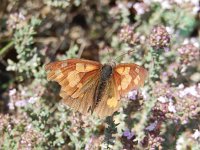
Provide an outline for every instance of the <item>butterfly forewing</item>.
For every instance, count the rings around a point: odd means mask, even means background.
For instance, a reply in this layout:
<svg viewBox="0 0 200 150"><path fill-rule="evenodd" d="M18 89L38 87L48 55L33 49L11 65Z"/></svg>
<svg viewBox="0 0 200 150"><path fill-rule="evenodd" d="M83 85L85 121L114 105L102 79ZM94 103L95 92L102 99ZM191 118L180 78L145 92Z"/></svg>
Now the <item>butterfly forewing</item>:
<svg viewBox="0 0 200 150"><path fill-rule="evenodd" d="M73 87L78 83L79 83L83 76L89 76L91 72L99 71L101 64L94 61L85 60L79 59L68 59L70 60L59 61L47 64L44 68L48 71L47 75L47 79L56 81L63 86L67 85L65 84L70 84L72 88ZM90 73L87 75L85 74Z"/></svg>
<svg viewBox="0 0 200 150"><path fill-rule="evenodd" d="M114 68L114 72L113 76L117 87L117 91L119 92L121 96L127 94L130 90L139 88L139 87L144 85L145 78L147 77L147 71L143 68L135 64L119 64Z"/></svg>
<svg viewBox="0 0 200 150"><path fill-rule="evenodd" d="M93 97L95 88L94 88L98 82L101 65L100 63L93 61L86 60L80 59L68 59L70 60L60 61L54 62L46 65L45 68L48 72L47 75L47 79L50 80L57 81L61 86L61 90L60 95L63 99L65 103L76 110L78 110L83 113L87 112L89 108L89 107L93 105Z"/></svg>

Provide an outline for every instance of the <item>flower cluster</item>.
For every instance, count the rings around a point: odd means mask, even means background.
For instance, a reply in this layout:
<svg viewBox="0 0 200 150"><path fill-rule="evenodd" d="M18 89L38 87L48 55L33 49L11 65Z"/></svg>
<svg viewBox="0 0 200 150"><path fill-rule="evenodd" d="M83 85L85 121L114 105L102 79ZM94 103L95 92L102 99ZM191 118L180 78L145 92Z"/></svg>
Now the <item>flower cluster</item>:
<svg viewBox="0 0 200 150"><path fill-rule="evenodd" d="M32 128L31 124L29 126L28 124L25 128L25 131L21 136L20 142L19 149L33 149L35 145L40 143L41 142L43 137L42 137L41 133L40 133L36 131Z"/></svg>
<svg viewBox="0 0 200 150"><path fill-rule="evenodd" d="M10 17L8 22L7 23L9 29L19 29L26 25L27 23L27 21L24 15L20 12L21 13L16 13L10 14L10 16L8 17Z"/></svg>
<svg viewBox="0 0 200 150"><path fill-rule="evenodd" d="M156 93L159 92L159 95L157 99L158 100L154 108L153 109L153 114L155 120L165 120L166 118L174 120L179 121L183 124L188 123L189 119L196 117L200 110L200 100L199 102L200 96L200 86L199 84L195 86L185 87L182 85L181 85L178 87L171 87L164 85L160 84L162 85L158 85L155 91ZM162 88L165 87L164 90L164 94ZM159 115L159 118L156 117L158 117Z"/></svg>
<svg viewBox="0 0 200 150"><path fill-rule="evenodd" d="M148 5L146 3L142 2L138 2L134 4L133 5L132 7L134 8L138 15L144 15L145 14L150 10Z"/></svg>
<svg viewBox="0 0 200 150"><path fill-rule="evenodd" d="M4 129L8 130L7 129L9 130L10 126L9 122L10 124L10 119L8 115L0 115L0 133L2 133Z"/></svg>
<svg viewBox="0 0 200 150"><path fill-rule="evenodd" d="M156 26L152 29L149 39L149 42L152 47L156 49L166 49L166 51L168 47L169 49L170 40L170 36L165 27L163 26L158 26L160 25Z"/></svg>
<svg viewBox="0 0 200 150"><path fill-rule="evenodd" d="M183 44L185 45L181 45L177 50L179 54L181 63L185 65L190 65L196 61L198 61L200 58L200 49L192 44Z"/></svg>
<svg viewBox="0 0 200 150"><path fill-rule="evenodd" d="M180 136L179 137L177 140L176 147L177 150L181 150L190 148L195 149L199 149L200 147L199 143L200 141L198 140L199 138L199 130L196 129L195 131L187 131Z"/></svg>
<svg viewBox="0 0 200 150"><path fill-rule="evenodd" d="M148 149L152 150L156 150L158 148L159 149L163 149L162 144L162 142L165 140L163 138L159 136L149 135L148 138Z"/></svg>
<svg viewBox="0 0 200 150"><path fill-rule="evenodd" d="M134 34L134 27L129 25L126 25L122 27L119 33L119 38L120 40L129 44L132 44L133 45L137 43L138 41L138 36L135 32Z"/></svg>
<svg viewBox="0 0 200 150"><path fill-rule="evenodd" d="M40 94L39 93L35 93L35 95L30 97L28 93L25 91L29 89L23 89L20 91L15 90L17 89L11 89L9 92L10 103L9 101L8 105L10 110L14 110L16 106L17 107L24 107L29 104L33 104L39 100L39 98ZM36 92L40 92L38 90L40 89L35 89Z"/></svg>

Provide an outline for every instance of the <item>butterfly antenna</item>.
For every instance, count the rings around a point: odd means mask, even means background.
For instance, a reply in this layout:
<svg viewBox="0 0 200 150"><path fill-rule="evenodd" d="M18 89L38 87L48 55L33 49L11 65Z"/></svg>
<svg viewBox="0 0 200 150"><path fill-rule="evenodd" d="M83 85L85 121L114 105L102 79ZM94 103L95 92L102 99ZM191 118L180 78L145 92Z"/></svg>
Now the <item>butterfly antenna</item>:
<svg viewBox="0 0 200 150"><path fill-rule="evenodd" d="M81 45L77 55L79 59L80 57L81 59L81 57L86 46L84 43L82 44Z"/></svg>
<svg viewBox="0 0 200 150"><path fill-rule="evenodd" d="M117 60L117 59L127 54L129 54L129 55L136 50L134 49L135 50L130 50L127 52L122 53L122 54L114 59L116 62Z"/></svg>
<svg viewBox="0 0 200 150"><path fill-rule="evenodd" d="M109 60L112 60L111 53L111 52L110 48L107 48L108 52Z"/></svg>

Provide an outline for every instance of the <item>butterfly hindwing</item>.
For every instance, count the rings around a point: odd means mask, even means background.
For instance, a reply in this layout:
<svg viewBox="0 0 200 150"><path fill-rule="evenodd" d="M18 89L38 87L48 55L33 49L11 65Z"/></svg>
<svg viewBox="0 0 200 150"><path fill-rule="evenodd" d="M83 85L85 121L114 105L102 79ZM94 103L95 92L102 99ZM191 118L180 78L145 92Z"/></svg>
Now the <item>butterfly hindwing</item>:
<svg viewBox="0 0 200 150"><path fill-rule="evenodd" d="M83 114L87 114L92 106L93 106L94 102L93 97L94 99L95 89L94 87L96 87L98 83L99 76L98 76L99 74L94 75L96 76L91 77L88 81L84 83L82 88L78 89L72 94L69 96L65 90L61 89L60 95L63 99L63 102L72 108L76 111L78 111L82 113Z"/></svg>
<svg viewBox="0 0 200 150"><path fill-rule="evenodd" d="M101 118L112 115L115 111L117 111L120 105L120 97L124 95L128 92L133 89L137 89L138 87L143 86L145 79L147 76L147 72L144 68L139 66L135 64L120 64L116 66L115 66L113 70L114 70L112 75L110 79L106 85L104 95L99 103L95 109L95 113Z"/></svg>
<svg viewBox="0 0 200 150"><path fill-rule="evenodd" d="M139 87L144 85L145 78L147 77L147 72L144 68L139 66L135 64L119 64L114 68L114 72L113 76L117 87L117 90L120 94L122 96L129 92L129 91L133 89L137 89Z"/></svg>
<svg viewBox="0 0 200 150"><path fill-rule="evenodd" d="M104 117L112 115L115 111L117 111L120 105L120 96L116 88L116 84L114 79L112 76L107 83L105 87L104 93L102 97L100 102L99 102L94 110L95 114L101 118L105 118Z"/></svg>

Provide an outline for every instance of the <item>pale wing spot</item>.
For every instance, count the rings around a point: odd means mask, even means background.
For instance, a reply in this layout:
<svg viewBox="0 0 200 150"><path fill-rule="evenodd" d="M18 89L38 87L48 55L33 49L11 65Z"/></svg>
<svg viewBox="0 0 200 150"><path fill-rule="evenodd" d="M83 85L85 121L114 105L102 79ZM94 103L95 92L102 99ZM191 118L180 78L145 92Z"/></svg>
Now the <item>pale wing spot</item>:
<svg viewBox="0 0 200 150"><path fill-rule="evenodd" d="M136 73L139 73L139 69L137 67L135 70Z"/></svg>
<svg viewBox="0 0 200 150"><path fill-rule="evenodd" d="M121 90L121 86L119 85L117 89L119 92Z"/></svg>
<svg viewBox="0 0 200 150"><path fill-rule="evenodd" d="M77 85L77 83L81 80L79 74L77 73L79 72L75 70L71 72L70 72L68 76L67 77L68 82L69 80L69 86L71 87L75 87L73 86Z"/></svg>
<svg viewBox="0 0 200 150"><path fill-rule="evenodd" d="M130 71L130 67L120 67L115 70L121 75L125 75L129 74Z"/></svg>
<svg viewBox="0 0 200 150"><path fill-rule="evenodd" d="M134 80L134 82L137 86L139 84L139 80L141 80L140 76L138 74Z"/></svg>
<svg viewBox="0 0 200 150"><path fill-rule="evenodd" d="M80 90L82 87L83 86L82 83L79 83L77 86L77 88L80 88L74 93L72 93L74 94L70 96L73 98L78 98L80 95Z"/></svg>
<svg viewBox="0 0 200 150"><path fill-rule="evenodd" d="M117 99L114 97L111 98L107 100L107 105L110 107L116 107L118 103Z"/></svg>
<svg viewBox="0 0 200 150"><path fill-rule="evenodd" d="M82 88L83 84L82 86L82 83L80 83L76 86L79 88Z"/></svg>
<svg viewBox="0 0 200 150"><path fill-rule="evenodd" d="M60 97L64 98L68 96L66 92L61 90L59 94L60 96Z"/></svg>
<svg viewBox="0 0 200 150"><path fill-rule="evenodd" d="M73 79L75 80L69 81L69 86L72 87L76 86L79 82L80 81L80 77L75 78Z"/></svg>
<svg viewBox="0 0 200 150"><path fill-rule="evenodd" d="M62 73L63 72L59 69L60 70L56 70L55 73L57 75L58 75Z"/></svg>
<svg viewBox="0 0 200 150"><path fill-rule="evenodd" d="M79 97L80 93L78 92L75 92L72 96L71 94L72 99L73 97L74 99Z"/></svg>
<svg viewBox="0 0 200 150"><path fill-rule="evenodd" d="M140 76L138 74L136 78L139 80L141 80Z"/></svg>
<svg viewBox="0 0 200 150"><path fill-rule="evenodd" d="M70 96L71 95L73 94L76 88L74 87L66 86L64 87L60 90L65 91L66 94Z"/></svg>
<svg viewBox="0 0 200 150"><path fill-rule="evenodd" d="M83 94L82 94L77 97L81 98L85 95Z"/></svg>
<svg viewBox="0 0 200 150"><path fill-rule="evenodd" d="M60 74L56 76L55 80L58 80L64 77L64 75L62 74Z"/></svg>
<svg viewBox="0 0 200 150"><path fill-rule="evenodd" d="M135 78L134 81L134 82L137 86L139 82L137 78Z"/></svg>
<svg viewBox="0 0 200 150"><path fill-rule="evenodd" d="M63 77L62 71L60 70L56 70L54 71L49 71L49 73L47 75L47 79L50 80L54 80L59 79Z"/></svg>
<svg viewBox="0 0 200 150"><path fill-rule="evenodd" d="M127 75L125 75L121 82L121 86L122 90L126 89L131 82L132 78L129 74Z"/></svg>
<svg viewBox="0 0 200 150"><path fill-rule="evenodd" d="M79 72L85 72L85 68L84 64L80 63L77 63L76 66L76 70Z"/></svg>
<svg viewBox="0 0 200 150"><path fill-rule="evenodd" d="M121 75L124 71L124 67L120 67L115 70Z"/></svg>
<svg viewBox="0 0 200 150"><path fill-rule="evenodd" d="M67 66L67 62L65 62L61 64L61 67L66 67Z"/></svg>
<svg viewBox="0 0 200 150"><path fill-rule="evenodd" d="M87 64L86 63L85 72L87 72L92 71L98 68L98 67L93 65Z"/></svg>
<svg viewBox="0 0 200 150"><path fill-rule="evenodd" d="M65 86L63 89L63 91L67 92L70 91L71 87L69 86Z"/></svg>
<svg viewBox="0 0 200 150"><path fill-rule="evenodd" d="M74 77L75 76L78 74L78 71L75 70L70 72L69 73L67 77L67 80L72 80Z"/></svg>
<svg viewBox="0 0 200 150"><path fill-rule="evenodd" d="M130 70L130 67L125 67L124 71L122 75L128 75Z"/></svg>
<svg viewBox="0 0 200 150"><path fill-rule="evenodd" d="M68 95L72 95L74 91L72 88L71 89L66 91L67 96Z"/></svg>
<svg viewBox="0 0 200 150"><path fill-rule="evenodd" d="M82 63L77 63L76 66L76 70L79 72L87 72L92 71L96 69L98 69L98 67L93 65L87 64L86 65Z"/></svg>
<svg viewBox="0 0 200 150"><path fill-rule="evenodd" d="M61 70L56 70L55 73L55 77L56 75L55 80L57 80L63 77L65 75L63 75Z"/></svg>
<svg viewBox="0 0 200 150"><path fill-rule="evenodd" d="M47 79L50 80L54 77L55 73L54 71L50 71L47 75Z"/></svg>

